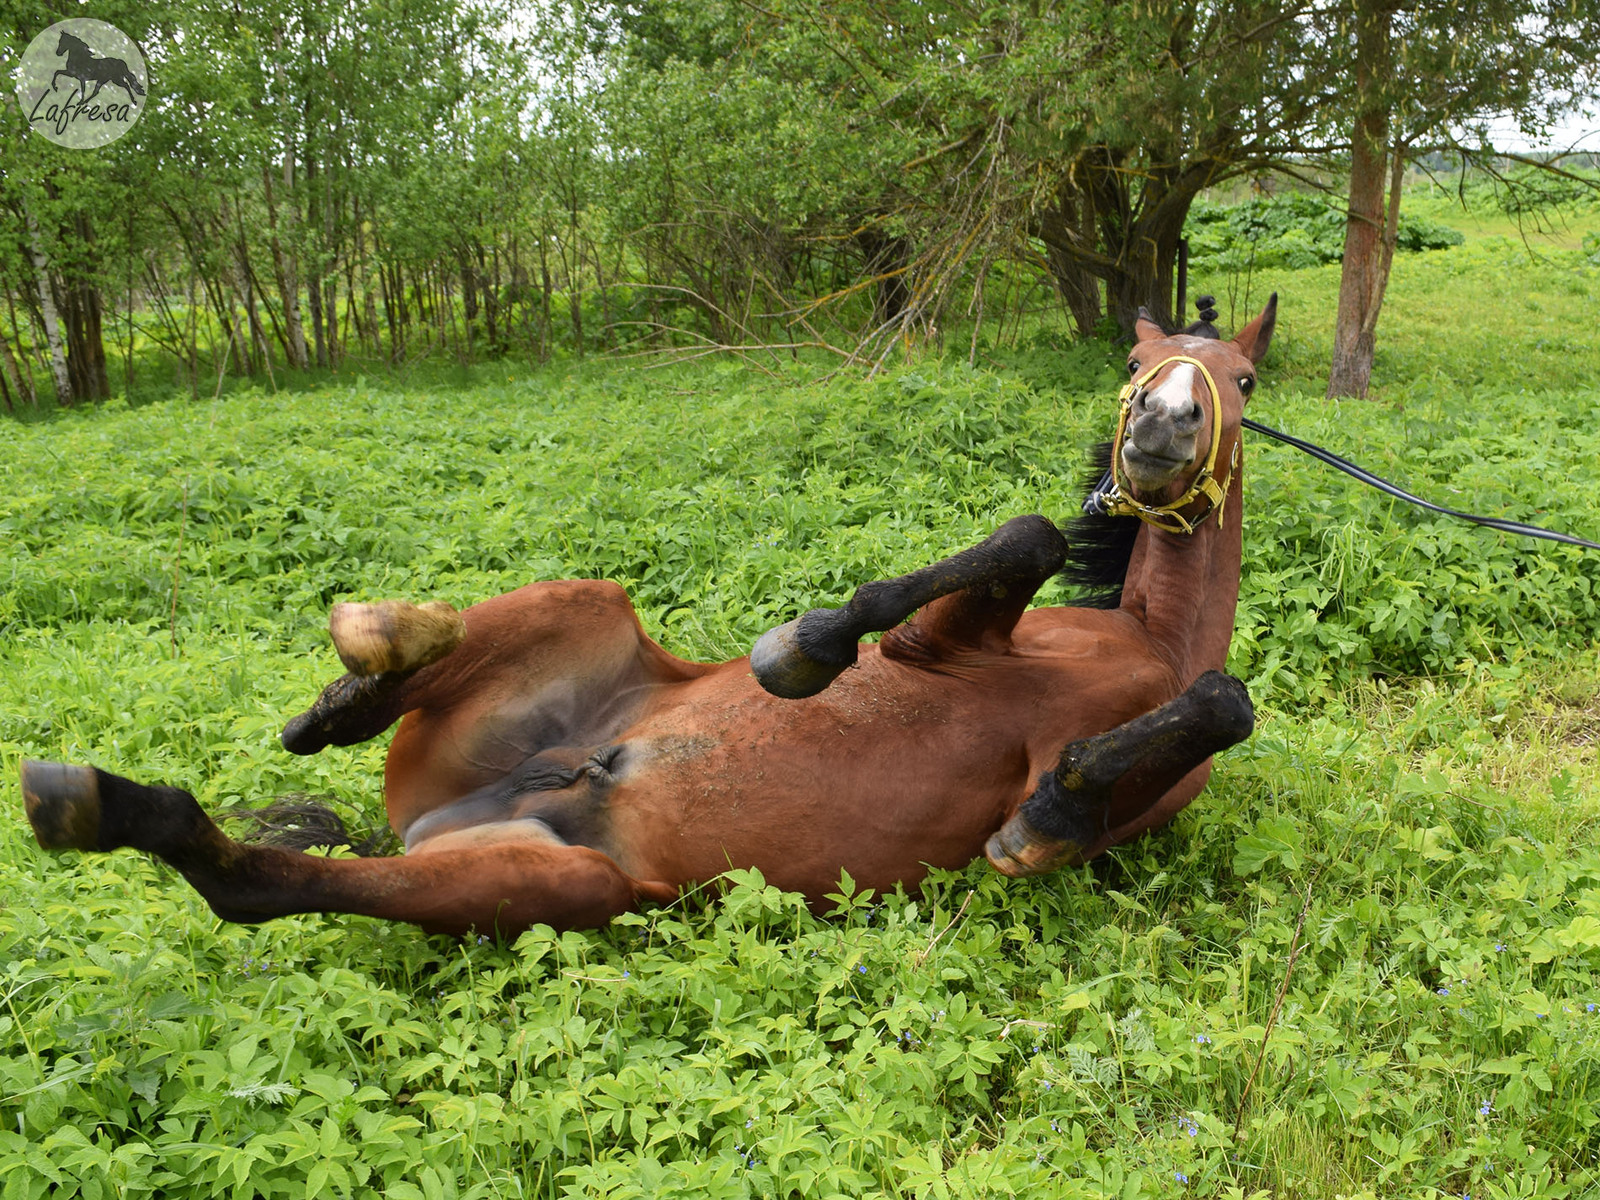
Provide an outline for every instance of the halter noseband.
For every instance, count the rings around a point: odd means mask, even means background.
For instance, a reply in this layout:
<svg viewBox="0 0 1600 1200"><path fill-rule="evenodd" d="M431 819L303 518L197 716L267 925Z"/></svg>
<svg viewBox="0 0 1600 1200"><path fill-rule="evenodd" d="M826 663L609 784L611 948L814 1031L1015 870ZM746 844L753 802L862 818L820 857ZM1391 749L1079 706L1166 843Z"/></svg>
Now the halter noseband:
<svg viewBox="0 0 1600 1200"><path fill-rule="evenodd" d="M1220 481L1214 475L1221 437L1222 408L1219 390L1208 368L1196 358L1175 354L1163 360L1146 372L1141 380L1132 380L1118 393L1121 410L1112 448L1110 471L1110 487L1097 497L1099 511L1112 516L1135 516L1146 523L1169 533L1191 535L1213 512L1222 513L1232 475L1239 465L1241 443L1236 439L1227 473ZM1210 448L1204 464L1181 497L1169 504L1160 506L1146 505L1132 498L1131 490L1120 474L1121 458L1134 396L1164 368L1172 363L1186 363L1198 368L1207 385L1212 403L1212 427ZM1178 511L1198 498L1204 501L1203 508L1187 517Z"/></svg>

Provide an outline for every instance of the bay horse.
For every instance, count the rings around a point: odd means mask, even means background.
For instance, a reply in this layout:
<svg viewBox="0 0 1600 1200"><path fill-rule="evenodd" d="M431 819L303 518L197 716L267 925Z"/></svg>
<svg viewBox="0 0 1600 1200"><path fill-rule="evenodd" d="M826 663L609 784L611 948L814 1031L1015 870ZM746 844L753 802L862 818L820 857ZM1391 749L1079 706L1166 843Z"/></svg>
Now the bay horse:
<svg viewBox="0 0 1600 1200"><path fill-rule="evenodd" d="M1275 323L1276 297L1229 342L1203 321L1173 336L1140 313L1110 464L1109 515L1079 519L1072 531L1111 530L1119 588L1104 607L1027 608L1036 590L1067 563L1072 546L1044 516L1014 517L978 546L896 579L863 584L843 608L814 610L761 636L750 657L716 665L679 660L647 637L621 587L601 581L538 582L458 612L442 602L334 605L329 632L347 672L283 729L282 744L297 755L366 741L399 722L384 767L387 814L406 851L397 857L334 859L234 840L222 833L186 790L135 783L89 766L23 763L24 805L40 845L50 849L142 849L175 866L224 920L252 923L295 912L343 912L407 921L433 932L514 934L535 924L584 929L734 868L757 867L769 882L822 905L845 869L863 887L915 886L930 867L959 868L981 855L1005 875L1024 876L1079 862L1168 821L1206 785L1213 755L1249 736L1255 716L1243 685L1223 673L1238 592L1242 527L1241 416Z"/></svg>

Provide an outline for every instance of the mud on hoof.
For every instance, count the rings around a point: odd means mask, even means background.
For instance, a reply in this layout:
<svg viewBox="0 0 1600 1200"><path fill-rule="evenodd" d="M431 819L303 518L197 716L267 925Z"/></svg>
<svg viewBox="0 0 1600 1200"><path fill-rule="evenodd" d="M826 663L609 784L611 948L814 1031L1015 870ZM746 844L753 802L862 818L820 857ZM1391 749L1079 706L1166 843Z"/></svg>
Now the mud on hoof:
<svg viewBox="0 0 1600 1200"><path fill-rule="evenodd" d="M843 661L827 661L802 648L802 623L813 614L809 613L770 630L759 638L752 649L750 657L752 671L760 685L770 694L786 699L801 699L817 695L824 690L844 671L856 663L856 645L852 642L848 659Z"/></svg>
<svg viewBox="0 0 1600 1200"><path fill-rule="evenodd" d="M39 845L48 850L96 850L99 846L101 807L97 777L93 768L25 759L21 765L21 785L26 814Z"/></svg>
<svg viewBox="0 0 1600 1200"><path fill-rule="evenodd" d="M455 649L466 636L465 622L450 604L436 600L417 606L404 601L386 601L375 603L338 603L330 611L329 629L338 655L349 672L357 676L413 672L436 661Z"/></svg>
<svg viewBox="0 0 1600 1200"><path fill-rule="evenodd" d="M1052 838L1040 831L1019 811L989 839L985 848L985 856L993 868L1008 877L1019 878L1048 873L1068 863L1082 848L1071 840Z"/></svg>

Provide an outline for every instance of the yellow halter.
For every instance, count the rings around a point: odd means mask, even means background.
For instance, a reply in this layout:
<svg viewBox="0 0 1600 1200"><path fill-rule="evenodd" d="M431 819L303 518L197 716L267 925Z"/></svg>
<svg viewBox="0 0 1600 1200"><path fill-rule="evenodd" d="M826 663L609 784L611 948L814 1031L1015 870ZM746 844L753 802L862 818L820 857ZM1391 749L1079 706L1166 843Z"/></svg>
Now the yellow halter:
<svg viewBox="0 0 1600 1200"><path fill-rule="evenodd" d="M1241 441L1235 441L1227 474L1219 482L1214 473L1221 439L1222 409L1219 390L1208 368L1196 358L1175 354L1161 361L1144 373L1141 380L1131 380L1119 393L1121 410L1112 448L1110 490L1101 498L1101 510L1109 515L1137 517L1146 523L1169 533L1191 535L1213 512L1222 513L1232 475L1239 465ZM1120 473L1121 456L1134 397L1142 386L1168 365L1182 362L1195 366L1204 378L1212 401L1212 424L1210 448L1204 464L1182 496L1170 504L1151 507L1134 500ZM1186 517L1178 511L1198 498L1203 498L1206 504L1199 512Z"/></svg>

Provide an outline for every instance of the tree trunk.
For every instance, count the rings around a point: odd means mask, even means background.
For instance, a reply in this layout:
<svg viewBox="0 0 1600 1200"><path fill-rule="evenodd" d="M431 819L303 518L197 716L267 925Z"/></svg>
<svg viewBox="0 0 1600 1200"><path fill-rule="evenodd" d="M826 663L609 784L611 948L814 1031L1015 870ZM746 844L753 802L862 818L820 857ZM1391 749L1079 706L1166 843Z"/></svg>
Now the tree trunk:
<svg viewBox="0 0 1600 1200"><path fill-rule="evenodd" d="M476 275L469 251L464 245L457 250L458 268L462 286L463 308L467 352L470 358L474 337L474 327L479 314L478 289Z"/></svg>
<svg viewBox="0 0 1600 1200"><path fill-rule="evenodd" d="M37 224L31 212L25 208L25 218L29 234L29 253L34 269L34 279L38 297L40 314L45 332L57 402L62 407L71 406L75 401L62 338L49 262L40 239Z"/></svg>
<svg viewBox="0 0 1600 1200"><path fill-rule="evenodd" d="M324 169L324 181L322 243L325 260L322 265L324 277L324 305L328 362L330 367L337 369L342 356L341 339L339 333L337 296L341 239L342 208L333 190L334 173Z"/></svg>
<svg viewBox="0 0 1600 1200"><path fill-rule="evenodd" d="M1140 307L1147 308L1158 323L1171 329L1177 322L1172 308L1176 257L1188 211L1196 194L1212 180L1216 161L1199 155L1181 172L1150 172L1144 177L1138 212L1132 206L1127 173L1110 158L1084 167L1079 185L1064 185L1054 205L1041 214L1036 233L1045 245L1051 272L1081 334L1092 334L1100 319L1098 280L1104 281L1106 305L1124 335L1131 337Z"/></svg>
<svg viewBox="0 0 1600 1200"><path fill-rule="evenodd" d="M497 357L505 351L500 341L499 324L499 299L500 279L498 246L495 246L486 263L483 243L477 242L476 249L479 278L483 281L482 296L489 352L491 356Z"/></svg>
<svg viewBox="0 0 1600 1200"><path fill-rule="evenodd" d="M67 366L72 393L79 399L102 400L110 397L103 338L103 310L99 289L74 269L63 271L60 314L67 351ZM94 236L86 216L74 214L72 236L89 255L93 255Z"/></svg>
<svg viewBox="0 0 1600 1200"><path fill-rule="evenodd" d="M323 226L322 211L322 199L318 186L316 158L308 153L305 164L305 182L308 200L307 225L310 235L307 240L308 262L307 293L316 367L323 368L329 367L329 356L325 334L323 276L323 248L318 245Z"/></svg>
<svg viewBox="0 0 1600 1200"><path fill-rule="evenodd" d="M572 328L576 355L581 358L584 354L584 334L582 318L582 298L583 294L581 276L582 261L580 245L577 234L577 226L575 222L571 224L571 260L568 269L568 291L569 315ZM718 340L722 340L719 334L715 334Z"/></svg>
<svg viewBox="0 0 1600 1200"><path fill-rule="evenodd" d="M263 168L264 196L268 218L269 242L283 316L286 355L292 368L305 369L310 366L298 298L298 268L292 250L286 252L279 235L279 223L272 187L272 170L270 166ZM287 197L283 226L286 235L292 235L293 195ZM293 158L286 152L283 167L285 186L293 186Z"/></svg>
<svg viewBox="0 0 1600 1200"><path fill-rule="evenodd" d="M13 302L13 294L10 287L0 289L5 294L7 314L12 332L22 358L20 364L11 357L10 344L0 332L0 350L9 362L19 395L26 399L30 407L37 407L38 401L32 370L22 343L22 329Z"/></svg>
<svg viewBox="0 0 1600 1200"><path fill-rule="evenodd" d="M541 321L538 358L541 363L548 360L550 353L552 314L553 284L548 262L547 237L541 233L539 240L539 252L542 293Z"/></svg>
<svg viewBox="0 0 1600 1200"><path fill-rule="evenodd" d="M21 373L11 350L8 339L0 332L0 384L5 384L5 397L8 410L15 411L16 405L28 400L31 406L30 393L24 387ZM13 391L17 397L15 404L11 399Z"/></svg>
<svg viewBox="0 0 1600 1200"><path fill-rule="evenodd" d="M248 263L248 248L244 242L241 229L241 237L234 244L236 287L242 298L249 330L249 348L245 364L249 374L253 376L260 368L258 356L263 358L271 352L258 316L254 291Z"/></svg>
<svg viewBox="0 0 1600 1200"><path fill-rule="evenodd" d="M1347 222L1334 343L1326 398L1367 396L1375 350L1376 327L1394 250L1404 159L1403 144L1396 138L1390 162L1390 114L1383 88L1389 73L1391 53L1391 11L1383 1L1362 0L1357 7L1356 81L1359 110L1353 134ZM1385 214L1385 185L1392 170L1391 193Z"/></svg>
<svg viewBox="0 0 1600 1200"><path fill-rule="evenodd" d="M912 257L910 241L903 236L886 234L877 225L868 225L856 235L856 241L865 258L864 274L873 281L874 306L873 323L880 327L892 321L903 312L910 298L906 280Z"/></svg>

